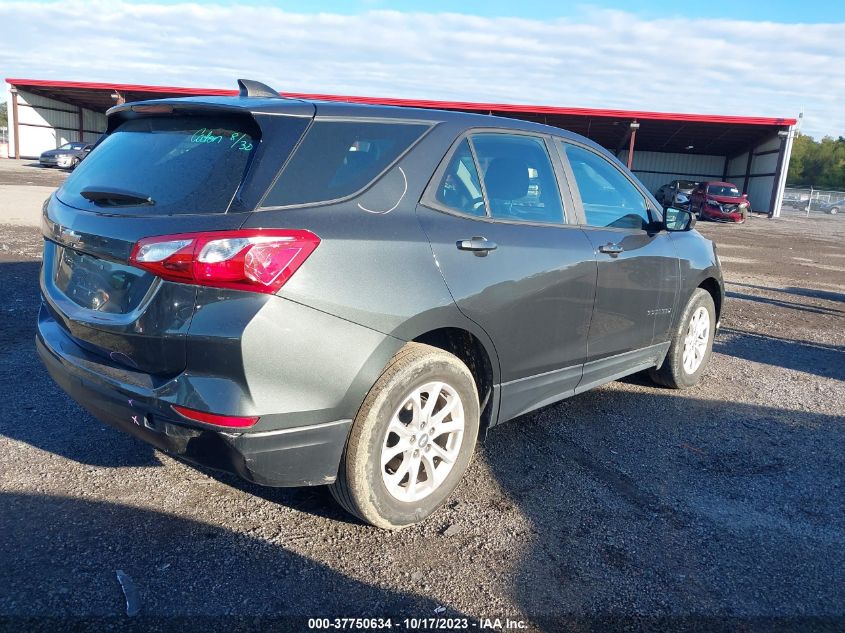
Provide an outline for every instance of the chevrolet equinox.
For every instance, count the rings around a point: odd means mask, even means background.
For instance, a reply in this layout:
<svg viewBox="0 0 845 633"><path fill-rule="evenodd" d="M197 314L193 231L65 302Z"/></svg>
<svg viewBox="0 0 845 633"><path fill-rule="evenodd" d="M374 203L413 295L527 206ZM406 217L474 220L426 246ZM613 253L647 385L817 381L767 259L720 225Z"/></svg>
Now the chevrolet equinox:
<svg viewBox="0 0 845 633"><path fill-rule="evenodd" d="M698 384L710 358L724 293L716 248L695 230L690 212L662 207L616 158L588 139L554 127L479 114L285 99L259 82L240 80L240 96L167 99L117 105L108 112L107 130L90 155L43 206L44 252L36 348L54 380L94 416L176 456L268 486L328 485L339 504L362 520L389 530L421 521L445 503L471 461L477 439L497 424L643 369L660 385L682 389Z"/></svg>

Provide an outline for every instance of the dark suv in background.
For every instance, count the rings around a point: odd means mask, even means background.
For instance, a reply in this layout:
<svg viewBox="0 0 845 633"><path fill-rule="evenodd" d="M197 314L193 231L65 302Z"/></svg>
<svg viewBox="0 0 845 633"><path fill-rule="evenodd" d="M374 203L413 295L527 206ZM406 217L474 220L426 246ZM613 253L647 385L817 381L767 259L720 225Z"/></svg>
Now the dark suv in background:
<svg viewBox="0 0 845 633"><path fill-rule="evenodd" d="M109 110L107 135L83 164L45 204L41 310L38 319L37 349L54 379L95 416L175 455L271 486L330 485L336 500L358 517L387 529L419 522L439 507L456 486L471 459L477 438L496 424L634 372L648 370L659 384L681 388L696 385L707 365L723 299L723 283L714 245L694 231L691 213L662 207L612 155L583 137L539 124L465 113L287 100L256 82L241 81L241 97L172 99L121 105Z"/></svg>

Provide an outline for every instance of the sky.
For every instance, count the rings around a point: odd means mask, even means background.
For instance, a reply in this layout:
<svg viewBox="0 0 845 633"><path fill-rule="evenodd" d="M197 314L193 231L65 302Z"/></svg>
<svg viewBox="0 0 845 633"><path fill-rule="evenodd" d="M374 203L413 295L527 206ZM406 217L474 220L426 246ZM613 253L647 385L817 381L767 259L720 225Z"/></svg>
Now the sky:
<svg viewBox="0 0 845 633"><path fill-rule="evenodd" d="M715 0L694 3L662 0L637 4L608 0L581 3L429 0L329 0L317 3L287 0L196 1L188 3L171 0L116 1L48 0L19 2L0 0L0 24L4 25L0 53L0 77L6 77L233 88L237 77L256 78L282 91L356 95L762 116L795 117L803 110L802 131L815 136L845 134L845 3Z"/></svg>

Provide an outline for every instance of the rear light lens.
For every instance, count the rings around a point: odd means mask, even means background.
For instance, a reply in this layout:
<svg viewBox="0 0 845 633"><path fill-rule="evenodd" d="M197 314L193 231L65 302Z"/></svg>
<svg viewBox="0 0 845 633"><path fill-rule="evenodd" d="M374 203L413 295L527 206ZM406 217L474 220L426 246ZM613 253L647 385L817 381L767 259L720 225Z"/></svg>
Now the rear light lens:
<svg viewBox="0 0 845 633"><path fill-rule="evenodd" d="M278 291L318 246L321 239L309 231L281 229L249 229L242 230L171 235L145 238L136 243L130 256L131 264L167 280L201 285L270 293Z"/></svg>
<svg viewBox="0 0 845 633"><path fill-rule="evenodd" d="M250 427L256 424L260 420L258 416L251 417L229 416L215 414L199 411L176 405L171 405L171 408L177 413L184 418L192 421L226 427Z"/></svg>

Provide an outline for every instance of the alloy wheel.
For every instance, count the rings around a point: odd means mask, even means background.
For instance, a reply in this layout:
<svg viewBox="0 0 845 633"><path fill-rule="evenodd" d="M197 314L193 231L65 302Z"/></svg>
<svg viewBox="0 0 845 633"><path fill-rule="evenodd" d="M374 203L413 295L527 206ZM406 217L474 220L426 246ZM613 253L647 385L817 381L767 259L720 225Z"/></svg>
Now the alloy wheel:
<svg viewBox="0 0 845 633"><path fill-rule="evenodd" d="M695 311L690 320L686 336L684 340L683 357L683 363L684 371L688 374L692 374L697 371L704 359L706 353L710 335L710 317L706 307L700 306Z"/></svg>
<svg viewBox="0 0 845 633"><path fill-rule="evenodd" d="M404 502L416 502L433 493L443 482L453 467L458 457L465 429L464 406L455 388L443 382L430 382L414 389L404 400L392 417L387 429L381 452L381 468L383 484L393 497Z"/></svg>

